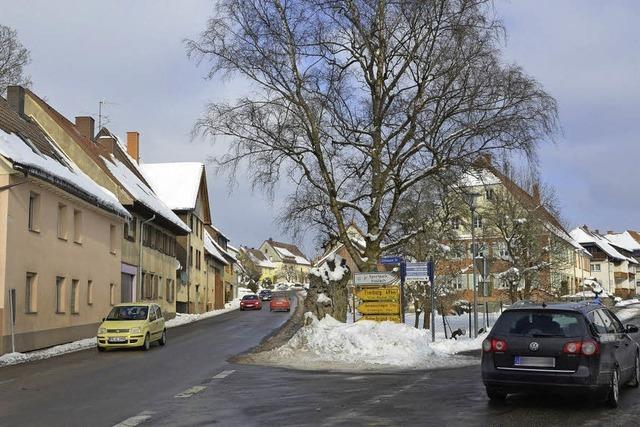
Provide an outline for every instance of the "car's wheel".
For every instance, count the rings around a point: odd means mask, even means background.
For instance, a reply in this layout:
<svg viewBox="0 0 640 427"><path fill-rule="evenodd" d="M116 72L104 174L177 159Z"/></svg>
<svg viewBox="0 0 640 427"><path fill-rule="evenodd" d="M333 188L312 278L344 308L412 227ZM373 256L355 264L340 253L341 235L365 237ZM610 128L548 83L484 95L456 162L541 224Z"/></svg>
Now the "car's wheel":
<svg viewBox="0 0 640 427"><path fill-rule="evenodd" d="M162 336L161 337L159 341L159 343L162 347L163 346L165 345L167 341L166 334L166 330L163 330Z"/></svg>
<svg viewBox="0 0 640 427"><path fill-rule="evenodd" d="M640 355L636 353L634 360L634 368L633 375L631 379L628 383L629 386L634 387L639 387L640 385Z"/></svg>
<svg viewBox="0 0 640 427"><path fill-rule="evenodd" d="M104 352L106 349L103 347L99 345L98 344L97 349L100 352Z"/></svg>
<svg viewBox="0 0 640 427"><path fill-rule="evenodd" d="M486 387L486 393L488 397L491 401L498 402L502 402L506 401L507 393L492 387Z"/></svg>
<svg viewBox="0 0 640 427"><path fill-rule="evenodd" d="M288 311L286 312L290 312L290 308L286 310Z"/></svg>
<svg viewBox="0 0 640 427"><path fill-rule="evenodd" d="M143 342L142 346L142 350L144 351L148 351L150 348L150 338L148 332L145 336L144 342Z"/></svg>
<svg viewBox="0 0 640 427"><path fill-rule="evenodd" d="M244 311L244 308L242 307L240 307L240 311Z"/></svg>
<svg viewBox="0 0 640 427"><path fill-rule="evenodd" d="M607 406L611 408L615 408L618 406L620 385L619 382L619 373L617 368L615 368L612 373L611 376L608 393L606 401Z"/></svg>

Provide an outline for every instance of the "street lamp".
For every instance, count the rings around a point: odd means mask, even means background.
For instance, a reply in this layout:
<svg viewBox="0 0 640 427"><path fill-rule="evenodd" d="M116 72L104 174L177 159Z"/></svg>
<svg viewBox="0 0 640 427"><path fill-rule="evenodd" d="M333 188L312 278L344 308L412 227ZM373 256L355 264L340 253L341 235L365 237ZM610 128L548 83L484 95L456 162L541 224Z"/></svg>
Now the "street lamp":
<svg viewBox="0 0 640 427"><path fill-rule="evenodd" d="M471 214L471 228L472 250L472 264L473 286L473 337L477 339L478 329L477 297L477 284L476 265L475 265L477 253L475 238L475 215L476 207L475 203L476 197L481 195L477 193L467 193L466 196L467 202L469 206ZM471 336L471 331L469 335Z"/></svg>

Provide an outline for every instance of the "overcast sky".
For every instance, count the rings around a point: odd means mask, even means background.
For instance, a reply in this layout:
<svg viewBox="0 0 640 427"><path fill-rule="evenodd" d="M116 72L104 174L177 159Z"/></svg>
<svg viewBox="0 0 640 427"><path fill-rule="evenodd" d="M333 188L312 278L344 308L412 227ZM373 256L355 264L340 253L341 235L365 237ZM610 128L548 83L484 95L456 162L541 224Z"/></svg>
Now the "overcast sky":
<svg viewBox="0 0 640 427"><path fill-rule="evenodd" d="M205 26L213 4L213 0L192 0L28 1L0 0L0 23L17 29L24 45L30 49L33 60L28 70L32 77L34 91L69 118L90 114L97 118L99 100L104 99L109 129L120 135L131 129L141 132L141 157L144 162L182 161L202 161L225 148L205 141L190 141L190 130L208 101L231 99L244 89L236 82L204 79L207 69L187 59L182 39L195 37ZM555 144L544 144L540 151L542 178L554 186L559 194L563 215L572 226L584 224L603 230L640 229L640 195L635 194L635 183L640 182L640 145L638 141L640 86L640 2L632 0L611 2L574 0L496 0L495 9L504 21L509 34L504 51L506 61L518 63L559 101L562 132ZM273 222L281 200L271 202L259 192L253 193L240 175L238 185L229 193L226 176L215 176L213 167L209 166L208 182L214 223L233 239L233 245L257 246L268 237L287 241L290 237ZM302 247L312 256L315 249L308 238Z"/></svg>

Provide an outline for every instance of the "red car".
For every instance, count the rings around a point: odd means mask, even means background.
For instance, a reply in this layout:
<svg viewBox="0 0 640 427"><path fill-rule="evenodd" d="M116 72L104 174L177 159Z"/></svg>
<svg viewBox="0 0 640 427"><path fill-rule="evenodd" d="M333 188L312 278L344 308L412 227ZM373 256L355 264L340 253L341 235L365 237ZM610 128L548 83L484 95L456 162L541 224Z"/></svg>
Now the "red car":
<svg viewBox="0 0 640 427"><path fill-rule="evenodd" d="M240 311L249 310L262 310L262 303L257 295L253 294L251 295L245 295L240 302Z"/></svg>
<svg viewBox="0 0 640 427"><path fill-rule="evenodd" d="M270 301L270 311L285 311L289 312L290 310L290 303L288 297L276 296Z"/></svg>

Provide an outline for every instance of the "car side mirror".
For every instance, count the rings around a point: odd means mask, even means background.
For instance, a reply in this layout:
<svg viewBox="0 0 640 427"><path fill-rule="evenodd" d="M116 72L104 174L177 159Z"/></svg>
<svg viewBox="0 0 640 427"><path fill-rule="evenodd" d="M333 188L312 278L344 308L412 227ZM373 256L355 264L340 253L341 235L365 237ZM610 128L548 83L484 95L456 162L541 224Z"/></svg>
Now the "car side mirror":
<svg viewBox="0 0 640 427"><path fill-rule="evenodd" d="M637 333L639 330L638 326L632 324L628 324L627 326L626 324L625 332L628 333Z"/></svg>

